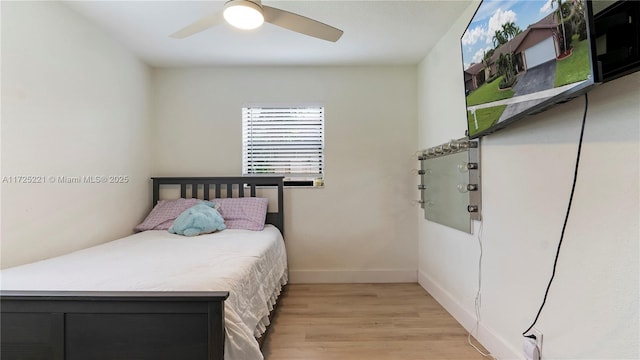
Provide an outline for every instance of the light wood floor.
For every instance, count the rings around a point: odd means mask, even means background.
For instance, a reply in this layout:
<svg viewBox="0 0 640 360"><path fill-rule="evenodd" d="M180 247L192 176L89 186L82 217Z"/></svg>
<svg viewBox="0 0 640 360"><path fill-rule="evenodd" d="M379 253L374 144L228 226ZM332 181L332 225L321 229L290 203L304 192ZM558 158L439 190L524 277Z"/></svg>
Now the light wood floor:
<svg viewBox="0 0 640 360"><path fill-rule="evenodd" d="M266 360L371 360L486 359L467 344L467 333L419 284L329 284L297 285L293 284L281 295L280 306L262 350Z"/></svg>

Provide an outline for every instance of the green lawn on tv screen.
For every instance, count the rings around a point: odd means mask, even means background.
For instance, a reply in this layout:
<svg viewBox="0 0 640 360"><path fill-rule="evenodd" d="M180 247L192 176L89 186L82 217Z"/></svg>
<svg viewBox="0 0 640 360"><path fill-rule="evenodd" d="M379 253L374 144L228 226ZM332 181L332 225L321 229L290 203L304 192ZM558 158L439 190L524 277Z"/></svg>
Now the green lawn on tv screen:
<svg viewBox="0 0 640 360"><path fill-rule="evenodd" d="M467 102L467 106L477 105L510 98L514 96L514 91L510 89L502 90L499 89L499 84L503 77L501 76L490 83L485 83L466 97ZM467 111L467 115L469 126L469 135L472 136L489 128L497 122L507 106L501 105L476 110L475 118L471 111ZM476 119L479 126L476 129Z"/></svg>
<svg viewBox="0 0 640 360"><path fill-rule="evenodd" d="M591 73L591 70L589 58L589 48L587 40L577 41L577 35L574 35L573 42L572 41L573 49L571 55L561 60L557 61L556 68L555 82L554 86L557 87L576 82L586 80Z"/></svg>
<svg viewBox="0 0 640 360"><path fill-rule="evenodd" d="M496 123L508 105L501 105L488 108L478 109L476 111L475 118L471 111L467 111L469 135L472 136L487 129L488 129ZM475 123L477 118L478 125L477 130Z"/></svg>

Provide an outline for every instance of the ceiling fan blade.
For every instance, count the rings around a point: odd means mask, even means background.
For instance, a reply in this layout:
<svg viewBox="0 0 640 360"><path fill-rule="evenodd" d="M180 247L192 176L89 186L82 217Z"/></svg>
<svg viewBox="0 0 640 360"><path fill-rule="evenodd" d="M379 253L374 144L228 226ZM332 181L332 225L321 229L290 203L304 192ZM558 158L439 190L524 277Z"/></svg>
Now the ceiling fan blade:
<svg viewBox="0 0 640 360"><path fill-rule="evenodd" d="M195 22L174 33L170 35L170 37L180 39L190 36L203 31L209 28L217 25L223 22L224 20L222 12L216 12L216 13L206 16Z"/></svg>
<svg viewBox="0 0 640 360"><path fill-rule="evenodd" d="M335 42L342 36L343 31L336 28L304 16L268 6L262 5L265 21L287 29L310 36L329 41Z"/></svg>

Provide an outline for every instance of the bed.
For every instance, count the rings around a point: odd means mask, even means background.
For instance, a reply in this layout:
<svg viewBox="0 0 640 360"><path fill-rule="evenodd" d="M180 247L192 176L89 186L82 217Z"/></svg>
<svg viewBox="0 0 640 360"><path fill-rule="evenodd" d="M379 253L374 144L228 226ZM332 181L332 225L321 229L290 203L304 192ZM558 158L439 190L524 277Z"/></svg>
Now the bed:
<svg viewBox="0 0 640 360"><path fill-rule="evenodd" d="M59 257L4 270L1 274L1 334L0 355L1 359L150 359L255 360L263 358L258 345L269 324L270 313L287 279L286 251L284 245L283 177L164 177L153 179L153 205L157 205L163 192L179 191L179 198L214 199L256 197L256 188L275 187L277 211L267 211L264 230L227 229L210 234L188 237L172 234L165 230L150 230Z"/></svg>

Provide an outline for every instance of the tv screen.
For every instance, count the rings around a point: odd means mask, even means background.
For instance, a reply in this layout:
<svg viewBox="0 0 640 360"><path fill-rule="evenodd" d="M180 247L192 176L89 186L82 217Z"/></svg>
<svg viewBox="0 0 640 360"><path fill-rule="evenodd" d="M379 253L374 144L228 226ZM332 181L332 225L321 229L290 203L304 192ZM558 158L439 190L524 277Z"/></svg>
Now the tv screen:
<svg viewBox="0 0 640 360"><path fill-rule="evenodd" d="M556 103L565 101L583 93L599 81L599 72L595 70L593 58L595 54L591 1L583 0L483 0L475 13L461 39L464 69L465 94L469 138L476 138L490 133L526 116L546 109Z"/></svg>

